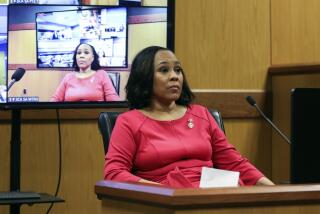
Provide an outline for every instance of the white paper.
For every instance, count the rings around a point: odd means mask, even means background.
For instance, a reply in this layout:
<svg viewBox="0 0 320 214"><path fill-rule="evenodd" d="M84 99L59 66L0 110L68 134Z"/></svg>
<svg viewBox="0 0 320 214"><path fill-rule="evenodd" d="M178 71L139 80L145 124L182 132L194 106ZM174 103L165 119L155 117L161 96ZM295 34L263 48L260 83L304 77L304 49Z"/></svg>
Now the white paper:
<svg viewBox="0 0 320 214"><path fill-rule="evenodd" d="M239 172L224 170L212 168L204 167L202 167L202 170L200 182L200 188L220 187L234 187L238 186L239 180Z"/></svg>

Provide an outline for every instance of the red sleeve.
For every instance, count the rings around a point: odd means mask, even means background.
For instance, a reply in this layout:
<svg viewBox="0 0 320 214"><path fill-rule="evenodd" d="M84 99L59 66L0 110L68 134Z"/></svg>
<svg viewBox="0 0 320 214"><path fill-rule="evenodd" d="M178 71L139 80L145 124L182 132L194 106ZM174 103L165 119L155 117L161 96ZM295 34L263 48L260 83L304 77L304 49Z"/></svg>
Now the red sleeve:
<svg viewBox="0 0 320 214"><path fill-rule="evenodd" d="M102 77L103 79L103 84L104 96L106 101L119 101L120 99L120 98L115 89L110 78L107 73L108 72L102 71L103 73Z"/></svg>
<svg viewBox="0 0 320 214"><path fill-rule="evenodd" d="M240 172L240 184L249 185L255 185L260 178L264 176L260 171L249 162L246 158L242 157L238 151L237 152L233 145L229 144L223 131L220 129L215 121L207 110L208 117L212 128L211 131L213 152L212 155L213 164L215 168L223 169L232 171L236 171Z"/></svg>
<svg viewBox="0 0 320 214"><path fill-rule="evenodd" d="M104 176L105 179L121 181L128 182L136 182L142 178L136 176L131 173L133 164L133 159L136 152L136 145L134 140L133 129L132 131L133 124L131 124L124 118L120 115L117 120L111 136L108 151L105 157Z"/></svg>
<svg viewBox="0 0 320 214"><path fill-rule="evenodd" d="M65 99L65 94L67 85L68 73L63 79L56 90L54 94L51 98L50 101L55 102L63 102Z"/></svg>

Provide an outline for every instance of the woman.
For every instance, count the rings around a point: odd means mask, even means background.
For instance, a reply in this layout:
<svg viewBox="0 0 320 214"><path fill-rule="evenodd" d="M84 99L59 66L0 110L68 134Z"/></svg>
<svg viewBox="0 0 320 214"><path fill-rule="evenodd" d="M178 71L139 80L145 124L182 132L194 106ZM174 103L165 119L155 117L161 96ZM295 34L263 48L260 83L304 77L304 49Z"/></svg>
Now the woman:
<svg viewBox="0 0 320 214"><path fill-rule="evenodd" d="M199 187L202 167L211 167L240 172L240 185L272 185L273 183L238 153L232 145L228 143L224 134L206 108L200 105L190 104L194 97L187 83L181 64L177 59L173 52L165 48L153 46L144 49L133 60L131 71L126 88L127 96L131 110L120 115L113 130L108 151L105 160L105 179L130 182L141 182L159 184L175 187Z"/></svg>
<svg viewBox="0 0 320 214"><path fill-rule="evenodd" d="M73 66L76 72L68 73L63 79L56 91L54 95L52 96L51 101L59 102L70 101L116 101L120 100L120 99L114 88L112 83L106 72L100 68L99 61L99 57L95 50L93 46L88 44L82 43L76 47L73 58Z"/></svg>

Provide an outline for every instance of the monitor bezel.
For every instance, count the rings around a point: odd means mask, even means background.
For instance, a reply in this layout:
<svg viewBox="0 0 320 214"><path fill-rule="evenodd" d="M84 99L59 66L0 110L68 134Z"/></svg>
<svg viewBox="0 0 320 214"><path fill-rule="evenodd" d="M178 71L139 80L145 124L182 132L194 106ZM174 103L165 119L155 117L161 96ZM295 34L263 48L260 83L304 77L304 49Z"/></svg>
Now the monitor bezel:
<svg viewBox="0 0 320 214"><path fill-rule="evenodd" d="M19 109L71 109L76 108L74 109L89 108L129 108L127 100L120 101L92 102L18 102L14 103L12 102L8 102L8 95L6 103L0 103L0 109L8 110ZM167 0L167 6L139 6L145 8L167 8L167 48L174 51L174 47L175 41L174 42L175 28L175 0ZM7 59L7 74L9 69L9 63ZM8 51L9 36L7 38L7 49ZM85 6L93 7L97 5L80 5ZM98 7L102 7L105 5L98 5ZM7 26L9 33L9 23ZM6 85L8 85L8 76ZM55 6L51 4L47 6ZM60 6L67 6L65 5L57 5ZM110 7L110 4L105 6ZM114 6L117 7L124 7L122 6ZM131 6L133 8L138 6ZM42 69L41 67L37 69ZM127 6L128 9L130 6ZM9 17L9 14L6 15ZM27 5L30 6L30 4ZM9 20L6 21L9 22ZM128 28L127 31L128 34Z"/></svg>

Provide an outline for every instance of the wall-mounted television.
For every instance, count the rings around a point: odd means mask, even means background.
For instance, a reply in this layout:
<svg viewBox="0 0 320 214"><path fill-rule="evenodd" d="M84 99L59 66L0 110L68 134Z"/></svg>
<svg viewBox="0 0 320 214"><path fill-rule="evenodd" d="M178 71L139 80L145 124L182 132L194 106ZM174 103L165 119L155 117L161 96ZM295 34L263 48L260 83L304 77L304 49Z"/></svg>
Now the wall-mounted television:
<svg viewBox="0 0 320 214"><path fill-rule="evenodd" d="M0 107L6 109L45 108L73 108L126 107L126 94L124 89L129 76L132 60L137 53L144 48L151 45L158 45L174 49L174 1L170 0L167 7L163 6L107 6L99 5L95 6L53 5L13 4L8 6L8 62L5 74L6 78L6 84L4 92L4 101L0 102ZM57 60L48 66L49 60L43 58L61 53L72 51L79 42L91 43L99 53L99 48L106 50L105 56L109 57L104 63L102 58L102 73L108 76L119 98L118 100L94 100L52 101L52 97L67 75L76 72L70 66L70 56L66 54L59 57L61 61ZM87 22L80 24L79 20L83 14L95 17L103 32L97 35ZM26 71L20 80L16 82L12 79L20 69L21 67ZM58 36L58 30L65 29L67 25L71 27L71 31ZM64 18L65 22L57 21L58 17ZM122 55L121 59L116 59L118 55ZM50 46L51 42L57 44ZM116 42L115 37L120 38ZM83 35L88 35L85 39Z"/></svg>
<svg viewBox="0 0 320 214"><path fill-rule="evenodd" d="M118 67L123 68L127 67L127 7L93 7L73 10L53 11L36 13L36 28L37 68L55 67L66 68L71 68L73 64L73 54L76 47L80 42L84 42L93 45L99 56L100 66L105 67Z"/></svg>

